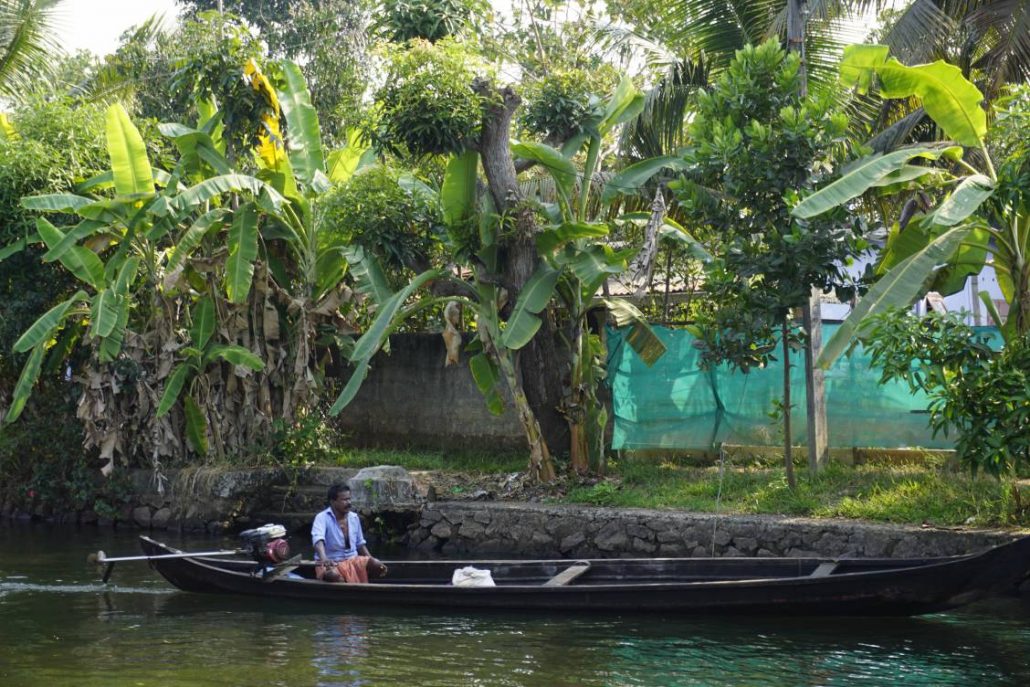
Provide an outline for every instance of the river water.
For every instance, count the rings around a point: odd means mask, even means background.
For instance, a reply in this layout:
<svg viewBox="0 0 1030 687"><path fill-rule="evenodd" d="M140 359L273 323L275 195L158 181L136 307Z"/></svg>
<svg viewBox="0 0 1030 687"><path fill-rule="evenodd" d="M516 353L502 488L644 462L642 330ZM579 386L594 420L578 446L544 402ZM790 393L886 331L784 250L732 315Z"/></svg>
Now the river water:
<svg viewBox="0 0 1030 687"><path fill-rule="evenodd" d="M481 612L323 608L316 604L208 596L175 591L144 563L119 563L107 585L101 584L95 567L85 564L87 554L102 549L110 556L137 554L136 533L82 528L0 524L0 685L115 685L261 685L438 685L561 686L628 685L771 686L892 685L917 686L1030 685L1030 599L985 601L961 611L909 619L818 619L680 618L651 615L590 615ZM232 540L185 538L170 534L163 538L182 549L203 550L235 545Z"/></svg>

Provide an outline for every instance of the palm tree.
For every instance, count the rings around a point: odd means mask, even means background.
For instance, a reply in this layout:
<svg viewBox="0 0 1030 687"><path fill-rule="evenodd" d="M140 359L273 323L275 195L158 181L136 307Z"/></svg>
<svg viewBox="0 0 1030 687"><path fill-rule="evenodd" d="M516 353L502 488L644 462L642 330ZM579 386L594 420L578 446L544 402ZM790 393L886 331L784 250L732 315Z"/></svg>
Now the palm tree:
<svg viewBox="0 0 1030 687"><path fill-rule="evenodd" d="M13 96L49 74L51 60L58 50L55 38L54 22L57 6L64 0L0 0L0 96Z"/></svg>

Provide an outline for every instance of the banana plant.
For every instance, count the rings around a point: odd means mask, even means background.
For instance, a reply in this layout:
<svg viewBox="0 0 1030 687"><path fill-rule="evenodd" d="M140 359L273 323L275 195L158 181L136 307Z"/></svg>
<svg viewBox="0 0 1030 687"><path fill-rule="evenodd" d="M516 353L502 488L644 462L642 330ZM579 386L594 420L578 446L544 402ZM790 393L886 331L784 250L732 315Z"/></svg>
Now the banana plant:
<svg viewBox="0 0 1030 687"><path fill-rule="evenodd" d="M565 144L561 151L541 143L517 143L512 146L512 154L541 164L551 175L558 193L560 218L537 236L537 248L541 259L538 269L525 286L502 333L501 344L516 351L529 342L540 326L539 314L556 295L568 314L571 325L567 346L570 356L570 379L562 409L570 428L572 465L577 472L604 471L604 429L608 419L606 410L597 396L597 390L604 377L603 352L599 337L590 333L588 315L593 308L603 304L615 316L617 324L632 326L629 342L647 364L653 364L665 351L665 347L648 325L642 313L628 302L595 298L605 279L624 272L635 250L616 251L602 241L610 231L607 223L589 221L588 208L594 177L600 163L600 150L604 137L617 126L634 118L643 108L644 98L626 77L601 110L585 124L583 134ZM582 175L570 159L585 147L586 153ZM575 191L578 177L578 196Z"/></svg>
<svg viewBox="0 0 1030 687"><path fill-rule="evenodd" d="M864 94L878 79L883 98L915 98L952 143L919 145L870 156L854 164L842 177L798 203L792 215L803 221L852 202L873 188L894 188L901 182L921 181L928 187L952 188L936 207L895 224L877 268L881 276L822 350L817 364L827 369L874 316L893 308L906 307L932 287L948 293L961 289L967 276L981 271L989 255L1012 314L1005 323L993 312L1006 337L1021 335L1030 330L1030 225L1026 203L991 203L1000 184L987 145L987 114L982 106L983 94L954 66L941 61L909 67L890 57L886 46L863 45L847 47L841 66L841 81ZM912 164L920 159L949 164L944 168ZM976 150L980 167L964 151ZM991 311L994 304L984 299Z"/></svg>

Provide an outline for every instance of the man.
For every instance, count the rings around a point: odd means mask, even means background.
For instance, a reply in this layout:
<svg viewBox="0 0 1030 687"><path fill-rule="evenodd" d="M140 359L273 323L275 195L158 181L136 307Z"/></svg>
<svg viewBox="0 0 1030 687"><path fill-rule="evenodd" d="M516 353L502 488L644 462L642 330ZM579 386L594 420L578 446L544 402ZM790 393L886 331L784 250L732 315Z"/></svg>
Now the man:
<svg viewBox="0 0 1030 687"><path fill-rule="evenodd" d="M315 517L312 527L312 539L316 554L316 575L318 579L330 582L367 583L369 578L383 577L387 572L387 567L371 555L368 551L358 515L351 510L351 492L348 486L334 483L328 490L329 507Z"/></svg>

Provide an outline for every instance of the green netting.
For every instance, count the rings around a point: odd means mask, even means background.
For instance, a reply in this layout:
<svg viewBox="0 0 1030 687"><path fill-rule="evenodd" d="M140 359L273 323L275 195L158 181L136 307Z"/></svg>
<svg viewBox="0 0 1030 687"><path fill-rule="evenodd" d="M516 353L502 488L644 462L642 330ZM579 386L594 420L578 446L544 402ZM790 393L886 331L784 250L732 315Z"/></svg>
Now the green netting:
<svg viewBox="0 0 1030 687"><path fill-rule="evenodd" d="M767 367L744 374L724 366L708 372L698 368L699 352L694 346L694 338L685 331L655 326L655 330L669 351L649 369L624 341L624 332L608 329L609 373L614 417L613 449L706 449L720 443L775 446L782 443L782 422L769 417L774 401L782 398L782 362L774 361ZM928 426L927 399L923 393L913 394L905 383L879 384L880 372L869 365L869 356L858 346L849 357L843 357L825 374L828 436L831 447L904 447L953 448L953 441L942 435L935 437ZM806 444L805 390L802 352L795 352L792 357L792 436L795 444ZM839 325L824 324L824 341L833 335ZM994 344L1001 340L994 329ZM989 332L994 328L977 328Z"/></svg>

